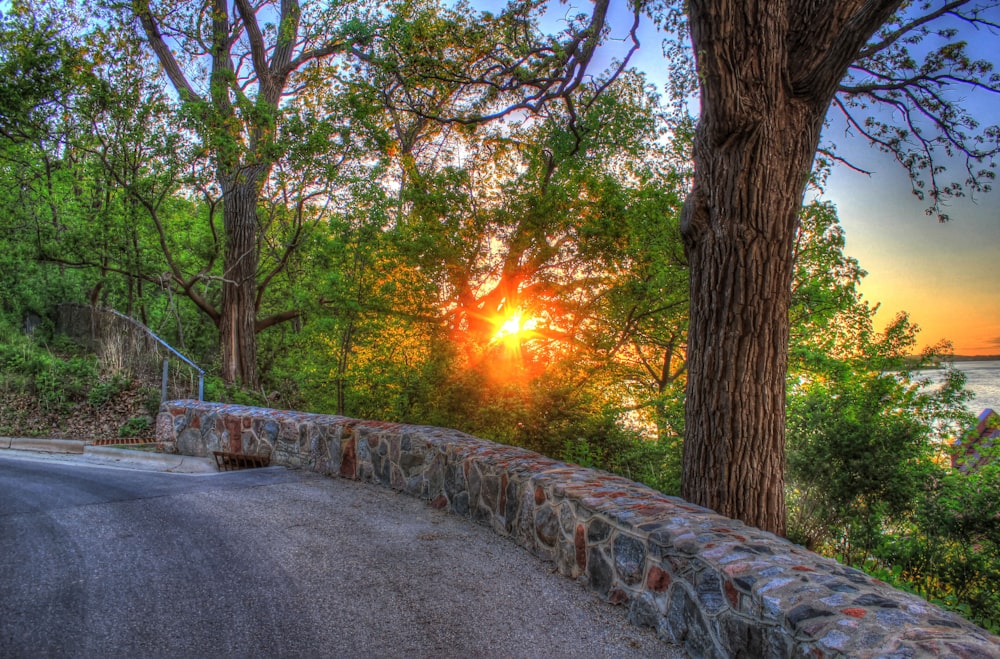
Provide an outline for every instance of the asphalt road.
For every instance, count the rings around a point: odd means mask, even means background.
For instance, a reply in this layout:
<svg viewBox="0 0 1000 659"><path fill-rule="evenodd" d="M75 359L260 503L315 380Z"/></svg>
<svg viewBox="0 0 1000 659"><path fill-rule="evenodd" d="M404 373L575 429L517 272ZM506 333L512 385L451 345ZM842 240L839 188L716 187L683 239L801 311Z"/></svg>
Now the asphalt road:
<svg viewBox="0 0 1000 659"><path fill-rule="evenodd" d="M374 486L280 468L200 475L133 471L51 459L14 459L0 453L0 657L682 657L648 631L628 626L623 610L604 602L508 541L465 520L429 508L423 502Z"/></svg>

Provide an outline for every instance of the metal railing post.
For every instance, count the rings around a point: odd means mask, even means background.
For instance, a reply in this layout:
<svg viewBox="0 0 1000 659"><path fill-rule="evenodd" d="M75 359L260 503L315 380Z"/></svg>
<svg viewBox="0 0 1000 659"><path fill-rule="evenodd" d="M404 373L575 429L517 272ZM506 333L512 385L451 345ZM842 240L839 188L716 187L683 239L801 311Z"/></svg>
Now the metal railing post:
<svg viewBox="0 0 1000 659"><path fill-rule="evenodd" d="M169 360L167 356L164 356L163 362L161 392L161 403L166 402L167 397L169 366Z"/></svg>

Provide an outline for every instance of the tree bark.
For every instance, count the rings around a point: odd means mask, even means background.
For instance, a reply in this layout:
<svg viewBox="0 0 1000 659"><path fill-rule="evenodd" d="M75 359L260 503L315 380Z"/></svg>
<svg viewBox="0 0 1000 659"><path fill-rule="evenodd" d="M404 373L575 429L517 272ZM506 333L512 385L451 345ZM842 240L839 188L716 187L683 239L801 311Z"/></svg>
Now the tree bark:
<svg viewBox="0 0 1000 659"><path fill-rule="evenodd" d="M793 241L798 225L798 214L825 116L837 85L860 48L898 5L897 1L734 0L690 0L689 17L700 82L701 114L694 144L695 183L682 213L682 230L691 273L687 398L682 493L686 499L779 535L785 533L784 472L785 401Z"/></svg>
<svg viewBox="0 0 1000 659"><path fill-rule="evenodd" d="M225 252L219 328L222 351L222 376L225 382L238 382L253 388L258 385L256 329L256 299L259 252L257 246L258 223L257 206L262 176L266 173L266 166L244 168L238 177L220 174L218 178L222 182Z"/></svg>

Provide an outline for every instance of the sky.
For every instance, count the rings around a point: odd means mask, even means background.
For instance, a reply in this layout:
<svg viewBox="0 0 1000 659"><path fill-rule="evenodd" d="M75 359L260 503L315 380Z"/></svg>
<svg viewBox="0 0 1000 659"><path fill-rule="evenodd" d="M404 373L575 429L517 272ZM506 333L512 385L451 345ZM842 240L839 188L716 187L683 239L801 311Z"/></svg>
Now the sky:
<svg viewBox="0 0 1000 659"><path fill-rule="evenodd" d="M867 300L880 305L876 323L881 327L904 310L921 329L918 348L950 340L956 355L1000 355L1000 180L991 193L955 200L945 208L952 220L943 224L925 213L927 206L912 194L910 181L904 169L889 157L872 148L864 138L844 135L843 126L833 123L825 134L837 143L840 155L872 174L863 174L842 166L834 167L822 197L835 203L846 237L846 253L856 258L868 273L860 289ZM631 62L661 88L666 72L660 38L647 21L640 33L641 48ZM955 99L969 108L983 125L1000 125L1000 94L963 90ZM993 34L957 23L960 39L967 40L974 55L1000 64L1000 32ZM624 37L631 22L622 15L612 15L612 36ZM581 11L589 6L576 2Z"/></svg>

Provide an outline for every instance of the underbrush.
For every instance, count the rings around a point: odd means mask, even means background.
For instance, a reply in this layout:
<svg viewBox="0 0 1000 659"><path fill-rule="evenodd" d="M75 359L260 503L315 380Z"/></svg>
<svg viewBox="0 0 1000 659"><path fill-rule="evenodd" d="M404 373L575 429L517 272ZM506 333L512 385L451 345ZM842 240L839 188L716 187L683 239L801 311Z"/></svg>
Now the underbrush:
<svg viewBox="0 0 1000 659"><path fill-rule="evenodd" d="M15 436L73 437L80 439L93 439L110 436L130 437L147 435L152 431L153 421L159 406L159 391L150 383L145 383L120 373L107 372L102 369L97 356L62 338L43 341L22 334L7 327L0 330L0 433Z"/></svg>

